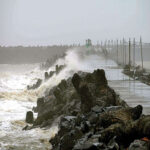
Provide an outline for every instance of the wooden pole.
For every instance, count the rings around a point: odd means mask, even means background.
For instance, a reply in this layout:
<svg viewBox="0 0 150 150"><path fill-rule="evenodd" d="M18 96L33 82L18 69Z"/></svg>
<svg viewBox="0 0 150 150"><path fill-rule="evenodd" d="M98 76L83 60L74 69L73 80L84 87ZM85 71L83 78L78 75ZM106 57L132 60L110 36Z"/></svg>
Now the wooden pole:
<svg viewBox="0 0 150 150"><path fill-rule="evenodd" d="M105 51L107 48L107 40L105 40Z"/></svg>
<svg viewBox="0 0 150 150"><path fill-rule="evenodd" d="M121 60L120 62L122 66L122 42L120 39L120 47L119 45L120 48L119 52L120 50L120 56L119 56L121 59Z"/></svg>
<svg viewBox="0 0 150 150"><path fill-rule="evenodd" d="M118 63L118 38L117 41L116 45L117 43L117 65Z"/></svg>
<svg viewBox="0 0 150 150"><path fill-rule="evenodd" d="M126 64L126 42L124 38L125 50L125 66Z"/></svg>
<svg viewBox="0 0 150 150"><path fill-rule="evenodd" d="M131 46L130 37L129 40L129 72L131 68L130 69L131 65Z"/></svg>
<svg viewBox="0 0 150 150"><path fill-rule="evenodd" d="M113 53L113 48L114 48L113 44L113 40L111 40L111 46L112 50L111 48L111 53Z"/></svg>
<svg viewBox="0 0 150 150"><path fill-rule="evenodd" d="M113 48L113 40L111 40L111 44Z"/></svg>
<svg viewBox="0 0 150 150"><path fill-rule="evenodd" d="M125 66L125 54L124 41L124 37L123 39L123 66Z"/></svg>
<svg viewBox="0 0 150 150"><path fill-rule="evenodd" d="M135 37L133 40L133 65L135 69Z"/></svg>
<svg viewBox="0 0 150 150"><path fill-rule="evenodd" d="M143 70L143 55L142 42L142 38L140 36L140 43L141 55L142 68L142 72Z"/></svg>
<svg viewBox="0 0 150 150"><path fill-rule="evenodd" d="M108 40L107 48L107 52L109 52L110 40Z"/></svg>
<svg viewBox="0 0 150 150"><path fill-rule="evenodd" d="M105 40L104 53L106 57L107 45L107 40Z"/></svg>

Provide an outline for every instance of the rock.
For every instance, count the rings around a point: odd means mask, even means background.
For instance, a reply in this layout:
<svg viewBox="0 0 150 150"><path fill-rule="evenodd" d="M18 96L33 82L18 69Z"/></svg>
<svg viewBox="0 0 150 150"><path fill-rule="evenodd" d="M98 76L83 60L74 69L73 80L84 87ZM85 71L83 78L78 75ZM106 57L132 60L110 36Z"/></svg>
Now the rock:
<svg viewBox="0 0 150 150"><path fill-rule="evenodd" d="M119 146L115 139L116 139L116 136L114 136L109 142L107 147L111 150L119 150Z"/></svg>
<svg viewBox="0 0 150 150"><path fill-rule="evenodd" d="M26 122L32 124L34 121L33 112L32 111L28 111L26 114Z"/></svg>
<svg viewBox="0 0 150 150"><path fill-rule="evenodd" d="M61 90L65 90L67 88L67 84L66 80L62 80L58 85L58 86Z"/></svg>
<svg viewBox="0 0 150 150"><path fill-rule="evenodd" d="M56 98L58 101L59 103L63 98L62 93L60 89L58 87L56 88L55 89L53 93Z"/></svg>
<svg viewBox="0 0 150 150"><path fill-rule="evenodd" d="M38 113L44 104L44 97L40 97L42 98L38 98L37 101L37 106L36 109ZM35 109L35 108L34 107L34 109Z"/></svg>
<svg viewBox="0 0 150 150"><path fill-rule="evenodd" d="M22 130L30 130L34 127L33 126L26 125Z"/></svg>
<svg viewBox="0 0 150 150"><path fill-rule="evenodd" d="M150 137L150 125L149 127L150 120L150 116L143 116L139 119L134 121L130 121L122 123L117 123L113 124L101 131L101 134L100 141L107 142L112 138L115 136L116 136L116 142L121 145L124 145L124 147L128 147L131 142L136 139L140 139L144 137Z"/></svg>
<svg viewBox="0 0 150 150"><path fill-rule="evenodd" d="M110 140L115 136L117 136L118 141L116 141L122 143L119 141L123 140L118 138L124 138L125 140L125 136L122 135L124 135L124 131L125 127L121 124L120 123L116 123L114 124L113 124L104 129L100 132L101 136L99 139L100 142L109 143Z"/></svg>
<svg viewBox="0 0 150 150"><path fill-rule="evenodd" d="M52 144L54 150L60 150L60 136L59 138L58 134L56 134L55 137L54 137L48 141Z"/></svg>
<svg viewBox="0 0 150 150"><path fill-rule="evenodd" d="M77 91L78 92L79 91L79 87L81 82L81 80L80 76L76 73L75 73L72 78L72 83L74 87Z"/></svg>
<svg viewBox="0 0 150 150"><path fill-rule="evenodd" d="M64 65L59 65L61 66L57 65L55 66L56 74L57 74L66 66Z"/></svg>
<svg viewBox="0 0 150 150"><path fill-rule="evenodd" d="M87 133L90 129L90 125L91 126L89 121L83 121L80 126L81 126L81 129L83 133Z"/></svg>
<svg viewBox="0 0 150 150"><path fill-rule="evenodd" d="M55 66L56 74L57 74L59 70L59 69L58 65Z"/></svg>
<svg viewBox="0 0 150 150"><path fill-rule="evenodd" d="M83 134L79 129L75 128L75 129L68 133L63 136L60 140L60 150L71 150L77 141L77 139L81 138Z"/></svg>
<svg viewBox="0 0 150 150"><path fill-rule="evenodd" d="M87 142L81 145L76 146L72 149L75 150L99 150L99 142L97 143L92 143L88 142L90 143Z"/></svg>
<svg viewBox="0 0 150 150"><path fill-rule="evenodd" d="M21 130L28 130L26 129L30 126L27 125Z"/></svg>
<svg viewBox="0 0 150 150"><path fill-rule="evenodd" d="M76 116L78 115L80 111L76 109L74 110L72 110L70 111L71 115Z"/></svg>
<svg viewBox="0 0 150 150"><path fill-rule="evenodd" d="M44 103L44 97L40 97L42 98L38 98L37 101L37 107L39 107L43 105Z"/></svg>
<svg viewBox="0 0 150 150"><path fill-rule="evenodd" d="M78 141L74 147L73 150L98 150L104 148L104 147L103 143L100 143L98 137L96 137L92 136L92 133L90 132L85 135L80 139Z"/></svg>
<svg viewBox="0 0 150 150"><path fill-rule="evenodd" d="M105 73L103 69L99 69L95 70L93 74L94 74L95 82L96 85L99 86L107 86L108 83L106 78Z"/></svg>
<svg viewBox="0 0 150 150"><path fill-rule="evenodd" d="M92 124L96 124L97 123L99 118L98 114L94 113L91 113L88 117L89 122Z"/></svg>
<svg viewBox="0 0 150 150"><path fill-rule="evenodd" d="M61 129L61 131L60 129L58 133L60 137L64 135L66 133L70 131L75 127L76 121L76 117L72 116L64 116L66 117L62 117L60 121L59 126Z"/></svg>
<svg viewBox="0 0 150 150"><path fill-rule="evenodd" d="M93 106L94 99L92 98L92 94L91 94L87 85L88 84L84 84L84 83L80 85L79 90L80 95L81 99L81 110L84 112L89 112Z"/></svg>
<svg viewBox="0 0 150 150"><path fill-rule="evenodd" d="M132 142L129 147L128 150L149 150L150 148L150 143L149 143L145 141L140 140L136 140Z"/></svg>
<svg viewBox="0 0 150 150"><path fill-rule="evenodd" d="M83 121L86 121L86 119L85 115L81 114L77 116L76 121L76 126L80 126Z"/></svg>
<svg viewBox="0 0 150 150"><path fill-rule="evenodd" d="M33 105L32 111L35 113L39 112L38 111L37 107L34 107Z"/></svg>
<svg viewBox="0 0 150 150"><path fill-rule="evenodd" d="M39 87L40 87L41 83L42 85L42 80L40 79L38 79L36 83L31 86L28 85L27 88L29 90L35 89Z"/></svg>
<svg viewBox="0 0 150 150"><path fill-rule="evenodd" d="M127 108L118 109L115 111L110 111L103 113L99 116L100 122L99 122L101 126L105 127L105 128L111 125L111 124L120 123L126 123L126 122L138 119L141 116L142 112L142 106L140 105L137 106L133 108L129 108L131 107Z"/></svg>
<svg viewBox="0 0 150 150"><path fill-rule="evenodd" d="M94 108L93 106L91 110L96 113L101 113L105 110L102 109L104 108L97 105L94 106Z"/></svg>
<svg viewBox="0 0 150 150"><path fill-rule="evenodd" d="M61 118L61 122L66 121L70 122L75 120L77 117L75 116L66 116Z"/></svg>
<svg viewBox="0 0 150 150"><path fill-rule="evenodd" d="M129 110L133 119L134 120L139 119L140 115L141 116L143 108L141 105L137 105L136 107L132 108Z"/></svg>
<svg viewBox="0 0 150 150"><path fill-rule="evenodd" d="M45 80L49 79L49 77L48 72L45 72Z"/></svg>
<svg viewBox="0 0 150 150"><path fill-rule="evenodd" d="M145 116L144 114L138 121L137 123L139 135L142 137L142 136L149 137L150 139L150 115Z"/></svg>
<svg viewBox="0 0 150 150"><path fill-rule="evenodd" d="M92 74L88 73L85 77L85 81L89 83L93 83L94 80Z"/></svg>
<svg viewBox="0 0 150 150"><path fill-rule="evenodd" d="M54 75L55 71L50 71L49 74L49 78L50 78Z"/></svg>
<svg viewBox="0 0 150 150"><path fill-rule="evenodd" d="M108 106L110 107L105 107L104 110L105 112L114 111L124 108L121 106Z"/></svg>

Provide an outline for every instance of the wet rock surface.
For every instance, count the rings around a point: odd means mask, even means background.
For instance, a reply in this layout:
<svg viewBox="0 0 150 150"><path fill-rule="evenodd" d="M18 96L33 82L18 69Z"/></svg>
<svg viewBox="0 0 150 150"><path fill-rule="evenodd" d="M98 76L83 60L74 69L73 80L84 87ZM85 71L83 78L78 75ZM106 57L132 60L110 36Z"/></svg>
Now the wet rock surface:
<svg viewBox="0 0 150 150"><path fill-rule="evenodd" d="M59 84L49 91L49 94L37 100L37 107L35 108L38 113L37 119L33 122L33 127L50 127L58 117L59 130L57 134L54 138L50 140L54 150L117 150L124 150L128 149L132 150L140 148L141 146L147 150L149 150L149 140L143 142L141 139L145 136L148 140L150 136L150 116L142 115L142 107L143 106L139 105L133 108L128 106L125 101L121 100L119 96L115 92L112 88L109 87L106 79L104 70L99 69L91 73L87 73L79 72L74 74L73 77L66 80L62 80ZM134 140L139 140L138 142Z"/></svg>
<svg viewBox="0 0 150 150"><path fill-rule="evenodd" d="M32 124L34 121L33 112L32 111L28 111L26 114L26 122Z"/></svg>
<svg viewBox="0 0 150 150"><path fill-rule="evenodd" d="M150 143L142 140L135 140L135 141L131 143L128 150L146 150L150 149Z"/></svg>
<svg viewBox="0 0 150 150"><path fill-rule="evenodd" d="M37 88L40 87L41 83L42 85L42 79L38 79L35 84L34 84L30 86L28 84L27 88L28 90L32 90Z"/></svg>

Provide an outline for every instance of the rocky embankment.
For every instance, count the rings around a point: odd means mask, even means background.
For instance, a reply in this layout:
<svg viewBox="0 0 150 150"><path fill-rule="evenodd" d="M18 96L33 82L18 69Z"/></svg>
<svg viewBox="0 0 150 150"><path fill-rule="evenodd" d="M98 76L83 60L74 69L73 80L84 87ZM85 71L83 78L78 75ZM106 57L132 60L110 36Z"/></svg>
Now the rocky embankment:
<svg viewBox="0 0 150 150"><path fill-rule="evenodd" d="M24 129L28 129L36 127L50 127L54 123L56 119L59 120L59 130L57 134L50 142L53 146L53 150L128 150L149 150L150 146L149 147L150 141L149 142L150 132L150 115L142 115L142 107L143 106L139 105L134 108L129 107L126 102L120 99L119 95L117 95L113 89L109 87L106 79L104 70L97 69L92 73L87 73L79 72L74 74L73 77L66 80L62 80L61 83L50 90L48 95L37 100L37 106L35 109L38 113L37 118L33 121L33 116L31 112L28 111L27 120L33 122L33 127L27 127Z"/></svg>

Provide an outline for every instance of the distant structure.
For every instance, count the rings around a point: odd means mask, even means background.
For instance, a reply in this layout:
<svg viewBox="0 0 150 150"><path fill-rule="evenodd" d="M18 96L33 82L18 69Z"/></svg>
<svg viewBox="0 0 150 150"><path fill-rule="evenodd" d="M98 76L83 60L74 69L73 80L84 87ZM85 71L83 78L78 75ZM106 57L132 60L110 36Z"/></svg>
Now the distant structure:
<svg viewBox="0 0 150 150"><path fill-rule="evenodd" d="M89 39L87 39L86 42L86 47L88 47L92 46L92 41Z"/></svg>

